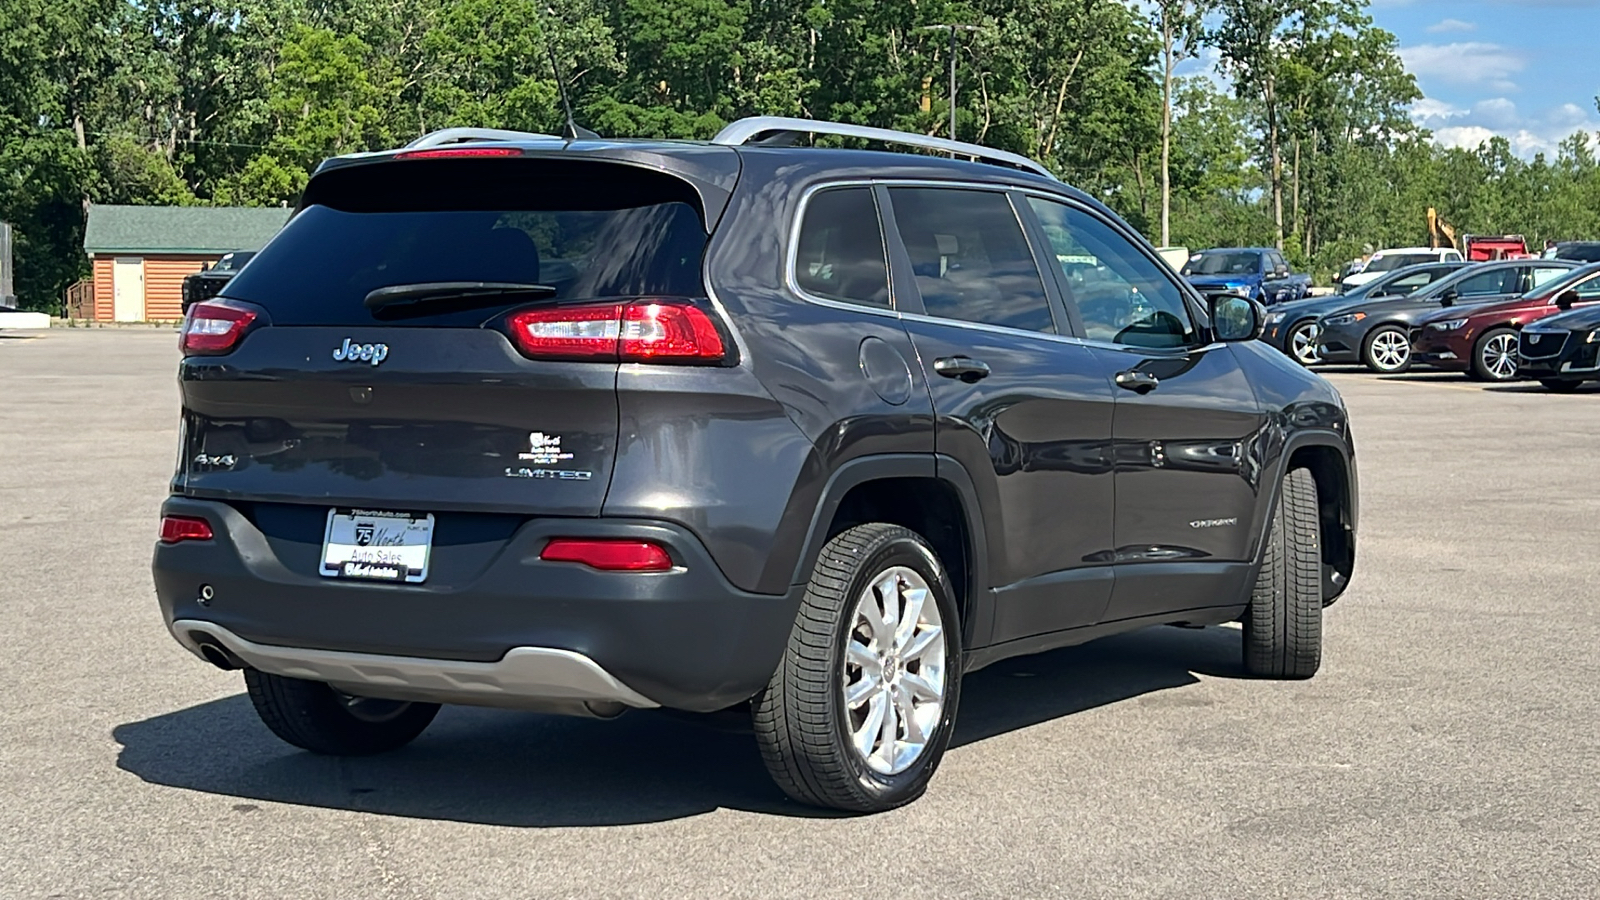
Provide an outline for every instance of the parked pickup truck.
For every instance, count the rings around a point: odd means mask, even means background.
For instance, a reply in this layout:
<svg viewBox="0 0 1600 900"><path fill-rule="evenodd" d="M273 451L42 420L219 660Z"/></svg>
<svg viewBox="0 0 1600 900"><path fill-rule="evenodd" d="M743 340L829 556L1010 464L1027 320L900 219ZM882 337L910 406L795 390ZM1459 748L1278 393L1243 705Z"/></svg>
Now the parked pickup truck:
<svg viewBox="0 0 1600 900"><path fill-rule="evenodd" d="M1309 275L1292 273L1282 254L1278 250L1267 248L1221 248L1202 251L1191 256L1181 272L1192 285L1205 294L1231 293L1257 300L1268 305L1301 299L1307 295L1311 280Z"/></svg>

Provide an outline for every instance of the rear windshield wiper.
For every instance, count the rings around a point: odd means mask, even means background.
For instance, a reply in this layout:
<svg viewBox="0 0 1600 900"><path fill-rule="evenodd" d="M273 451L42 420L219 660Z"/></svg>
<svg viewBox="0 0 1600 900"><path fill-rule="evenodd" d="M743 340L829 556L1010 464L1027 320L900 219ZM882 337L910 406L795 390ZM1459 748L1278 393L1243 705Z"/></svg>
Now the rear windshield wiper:
<svg viewBox="0 0 1600 900"><path fill-rule="evenodd" d="M364 301L365 307L375 312L386 309L395 312L397 307L410 308L420 306L466 309L476 306L493 304L506 295L530 295L538 297L551 297L559 290L555 286L531 283L501 282L446 281L393 285L377 288L367 294Z"/></svg>

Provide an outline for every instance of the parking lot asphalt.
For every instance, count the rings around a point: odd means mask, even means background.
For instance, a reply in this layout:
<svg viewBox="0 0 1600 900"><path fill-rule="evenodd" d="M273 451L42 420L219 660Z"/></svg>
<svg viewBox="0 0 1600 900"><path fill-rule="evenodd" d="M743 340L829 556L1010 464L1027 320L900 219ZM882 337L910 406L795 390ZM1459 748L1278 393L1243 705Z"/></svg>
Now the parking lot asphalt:
<svg viewBox="0 0 1600 900"><path fill-rule="evenodd" d="M736 729L637 712L612 723L449 707L414 745L385 757L341 761L314 757L277 742L253 716L238 674L215 671L178 648L160 622L149 574L150 551L176 448L175 334L167 330L56 330L33 337L0 334L0 898L179 898L888 897L963 898L1600 897L1600 618L1594 557L1600 542L1600 389L1559 397L1522 384L1488 389L1451 376L1331 374L1353 412L1363 503L1357 572L1348 594L1327 612L1324 669L1308 683L1266 683L1242 678L1236 628L1158 628L989 667L967 680L955 743L926 797L902 811L856 819L820 814L787 801L765 775L752 738Z"/></svg>

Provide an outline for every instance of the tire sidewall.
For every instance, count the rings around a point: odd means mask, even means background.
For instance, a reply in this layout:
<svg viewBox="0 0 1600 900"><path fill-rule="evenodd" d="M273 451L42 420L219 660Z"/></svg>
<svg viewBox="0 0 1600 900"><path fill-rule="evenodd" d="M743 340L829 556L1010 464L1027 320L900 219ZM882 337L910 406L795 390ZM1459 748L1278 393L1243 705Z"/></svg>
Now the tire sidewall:
<svg viewBox="0 0 1600 900"><path fill-rule="evenodd" d="M922 794L940 762L952 736L962 680L961 626L954 600L954 591L944 568L931 549L909 531L889 539L872 550L852 576L832 644L829 665L834 680L827 693L827 703L842 756L859 791L877 807L886 808L909 802ZM855 750L848 730L849 716L837 678L843 672L845 647L854 624L855 605L864 590L887 568L902 566L916 570L929 584L940 612L946 646L945 691L940 721L918 760L903 772L889 776L873 771Z"/></svg>

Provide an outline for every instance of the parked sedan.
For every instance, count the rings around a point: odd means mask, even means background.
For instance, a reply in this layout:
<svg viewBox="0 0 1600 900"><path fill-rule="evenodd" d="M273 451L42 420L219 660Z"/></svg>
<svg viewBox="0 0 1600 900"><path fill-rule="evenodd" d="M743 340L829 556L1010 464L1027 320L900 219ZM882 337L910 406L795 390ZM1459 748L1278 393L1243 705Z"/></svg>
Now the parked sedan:
<svg viewBox="0 0 1600 900"><path fill-rule="evenodd" d="M1411 332L1413 362L1451 371L1460 371L1480 380L1499 382L1511 380L1518 375L1518 331L1531 323L1563 312L1576 306L1600 302L1600 262L1578 268L1514 300L1467 308L1449 307L1424 316Z"/></svg>
<svg viewBox="0 0 1600 900"><path fill-rule="evenodd" d="M1424 316L1445 307L1476 306L1513 299L1559 277L1581 264L1562 260L1526 259L1485 263L1465 268L1401 300L1353 303L1326 315L1317 322L1318 357L1324 362L1345 363L1360 362L1378 374L1394 374L1407 371L1412 363L1410 331Z"/></svg>
<svg viewBox="0 0 1600 900"><path fill-rule="evenodd" d="M1525 377L1536 379L1549 390L1560 392L1576 390L1583 381L1600 380L1600 304L1593 304L1543 319L1524 328L1519 335L1519 372Z"/></svg>
<svg viewBox="0 0 1600 900"><path fill-rule="evenodd" d="M1309 298L1275 306L1269 312L1261 338L1304 365L1317 363L1316 348L1317 322L1321 316L1354 303L1379 299L1396 299L1409 295L1470 264L1462 261L1427 263L1383 273L1379 278L1352 289L1349 293Z"/></svg>

